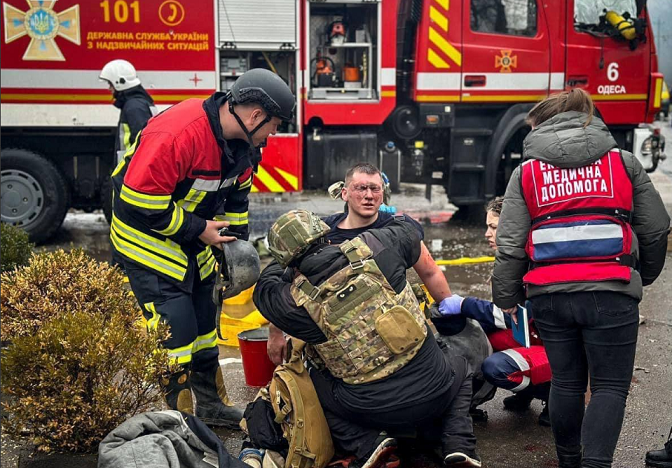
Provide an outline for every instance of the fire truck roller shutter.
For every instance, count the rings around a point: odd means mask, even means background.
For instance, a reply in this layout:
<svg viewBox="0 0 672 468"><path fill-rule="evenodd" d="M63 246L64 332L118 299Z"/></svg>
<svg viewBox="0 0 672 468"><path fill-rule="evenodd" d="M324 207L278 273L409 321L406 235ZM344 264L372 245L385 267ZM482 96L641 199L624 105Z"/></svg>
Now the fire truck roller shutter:
<svg viewBox="0 0 672 468"><path fill-rule="evenodd" d="M50 160L38 154L28 150L16 148L3 148L1 152L1 187L2 197L1 218L2 222L20 227L28 233L31 241L37 243L41 243L49 239L60 228L70 204L70 190L64 177Z"/></svg>

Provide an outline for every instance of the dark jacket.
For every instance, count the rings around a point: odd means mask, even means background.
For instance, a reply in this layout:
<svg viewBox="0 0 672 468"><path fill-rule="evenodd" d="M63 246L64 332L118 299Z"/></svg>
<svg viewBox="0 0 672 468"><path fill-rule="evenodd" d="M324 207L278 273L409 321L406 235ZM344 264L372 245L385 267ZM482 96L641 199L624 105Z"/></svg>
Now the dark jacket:
<svg viewBox="0 0 672 468"><path fill-rule="evenodd" d="M422 401L428 401L448 391L453 378L452 369L430 331L426 340L413 360L389 377L371 383L351 385L335 378L332 390L338 401L354 410L378 409L390 409ZM326 342L326 337L304 308L297 306L290 293L293 272L290 268L286 272L274 261L262 272L254 291L254 302L261 314L280 329L292 336L313 344ZM402 220L396 220L379 229L371 229L362 237L374 252L373 258L387 280L397 293L401 292L406 282L406 270L416 263L420 254L420 240L418 231L413 224ZM316 286L347 265L347 259L336 245L320 244L313 247L303 256L298 269ZM373 236L380 244L376 247L366 240Z"/></svg>
<svg viewBox="0 0 672 468"><path fill-rule="evenodd" d="M525 248L531 224L529 212L523 196L521 182L521 167L516 168L509 181L499 222L496 241L498 247L492 280L493 303L502 308L509 308L524 303L526 297L559 292L608 291L626 294L638 300L642 299L642 285L649 285L658 277L664 265L670 222L670 218L660 197L640 163L630 152L622 151L623 161L633 186L632 228L633 232L632 254L639 259L640 271L632 270L631 281L627 283L612 281L554 284L546 286L529 286L526 294L522 280L529 267L529 261ZM579 112L566 112L557 115L542 124L529 133L524 142L524 159L537 159L561 168L583 167L596 161L617 145L605 124L596 117L584 128L587 115Z"/></svg>
<svg viewBox="0 0 672 468"><path fill-rule="evenodd" d="M259 152L251 148L245 140L226 140L219 119L219 108L225 104L225 94L216 93L207 100L191 99L181 102L152 119L140 135L136 147L127 153L112 175L114 187L114 214L111 226L111 237L114 248L124 259L156 273L177 284L192 284L187 279L198 273L203 280L213 272L215 262L211 248L202 244L198 238L206 226L206 220L217 219L231 221L230 229L238 232L243 240L248 238L248 195L252 185L253 171L259 161Z"/></svg>
<svg viewBox="0 0 672 468"><path fill-rule="evenodd" d="M115 145L115 154L116 156L115 165L119 163L125 153L133 144L138 134L147 124L150 118L158 113L153 100L143 87L140 85L124 91L116 92L114 106L121 109Z"/></svg>

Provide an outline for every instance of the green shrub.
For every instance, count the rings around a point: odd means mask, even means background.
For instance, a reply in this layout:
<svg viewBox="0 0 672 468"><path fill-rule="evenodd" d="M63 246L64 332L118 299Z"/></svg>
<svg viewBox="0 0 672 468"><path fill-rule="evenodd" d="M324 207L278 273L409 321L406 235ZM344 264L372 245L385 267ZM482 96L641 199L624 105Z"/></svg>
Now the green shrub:
<svg viewBox="0 0 672 468"><path fill-rule="evenodd" d="M12 270L16 267L28 264L34 244L30 243L28 234L23 230L17 227L4 223L0 223L0 249L1 261L0 270L3 272Z"/></svg>
<svg viewBox="0 0 672 468"><path fill-rule="evenodd" d="M3 342L17 337L36 333L45 320L49 320L66 312L72 313L78 311L91 314L100 313L104 315L121 310L127 312L129 320L134 320L138 317L139 311L136 300L123 289L123 274L117 269L88 257L82 249L76 249L68 252L61 250L49 253L34 254L29 265L3 274L0 278L2 285L0 296L0 305L2 309L2 319L0 325L0 338Z"/></svg>
<svg viewBox="0 0 672 468"><path fill-rule="evenodd" d="M147 332L139 323L139 309L134 299L123 287L122 272L103 263L97 263L78 250L68 253L61 251L33 256L29 265L2 276L2 317L3 337L11 338L11 344L3 351L1 363L3 391L7 396L3 404L7 417L2 426L12 435L28 435L40 451L93 452L105 435L129 417L141 412L158 408L163 397L158 386L159 377L169 371L167 351L157 349L158 340L168 337L163 328L156 332ZM5 331L6 312L11 318L10 324Z"/></svg>

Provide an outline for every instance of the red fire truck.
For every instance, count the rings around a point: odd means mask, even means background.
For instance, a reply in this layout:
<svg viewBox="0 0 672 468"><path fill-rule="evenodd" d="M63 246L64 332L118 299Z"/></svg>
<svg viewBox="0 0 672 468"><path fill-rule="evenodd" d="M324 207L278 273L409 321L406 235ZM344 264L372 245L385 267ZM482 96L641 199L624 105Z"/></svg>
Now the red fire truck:
<svg viewBox="0 0 672 468"><path fill-rule="evenodd" d="M98 209L112 163L117 113L105 84L98 80L99 71L108 60L123 58L134 64L144 85L160 107L228 88L242 72L255 67L270 68L286 80L298 95L297 117L268 141L252 190L278 192L323 188L342 177L346 167L360 160L382 165L394 188L402 181L443 185L450 200L464 212L503 192L510 173L521 160L523 138L529 130L523 119L533 104L553 92L573 87L588 89L621 147L634 151L652 169L660 153L660 137L647 125L659 109L662 85L645 0L214 0L103 0L89 3L78 0L7 0L2 2L1 96L2 142L2 221L22 226L41 242L57 229L68 208Z"/></svg>

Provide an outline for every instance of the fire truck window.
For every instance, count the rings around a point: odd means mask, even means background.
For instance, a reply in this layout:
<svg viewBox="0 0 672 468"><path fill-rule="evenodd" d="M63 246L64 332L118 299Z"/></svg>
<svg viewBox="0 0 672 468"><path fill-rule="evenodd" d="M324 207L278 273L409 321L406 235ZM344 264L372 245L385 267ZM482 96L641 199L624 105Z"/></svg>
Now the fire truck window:
<svg viewBox="0 0 672 468"><path fill-rule="evenodd" d="M613 11L621 15L627 12L634 18L637 14L637 9L636 0L576 0L574 7L574 21L575 25L600 25L600 17L604 16L605 11Z"/></svg>
<svg viewBox="0 0 672 468"><path fill-rule="evenodd" d="M473 31L479 32L532 37L536 35L537 29L537 9L536 0L471 0L470 24Z"/></svg>

